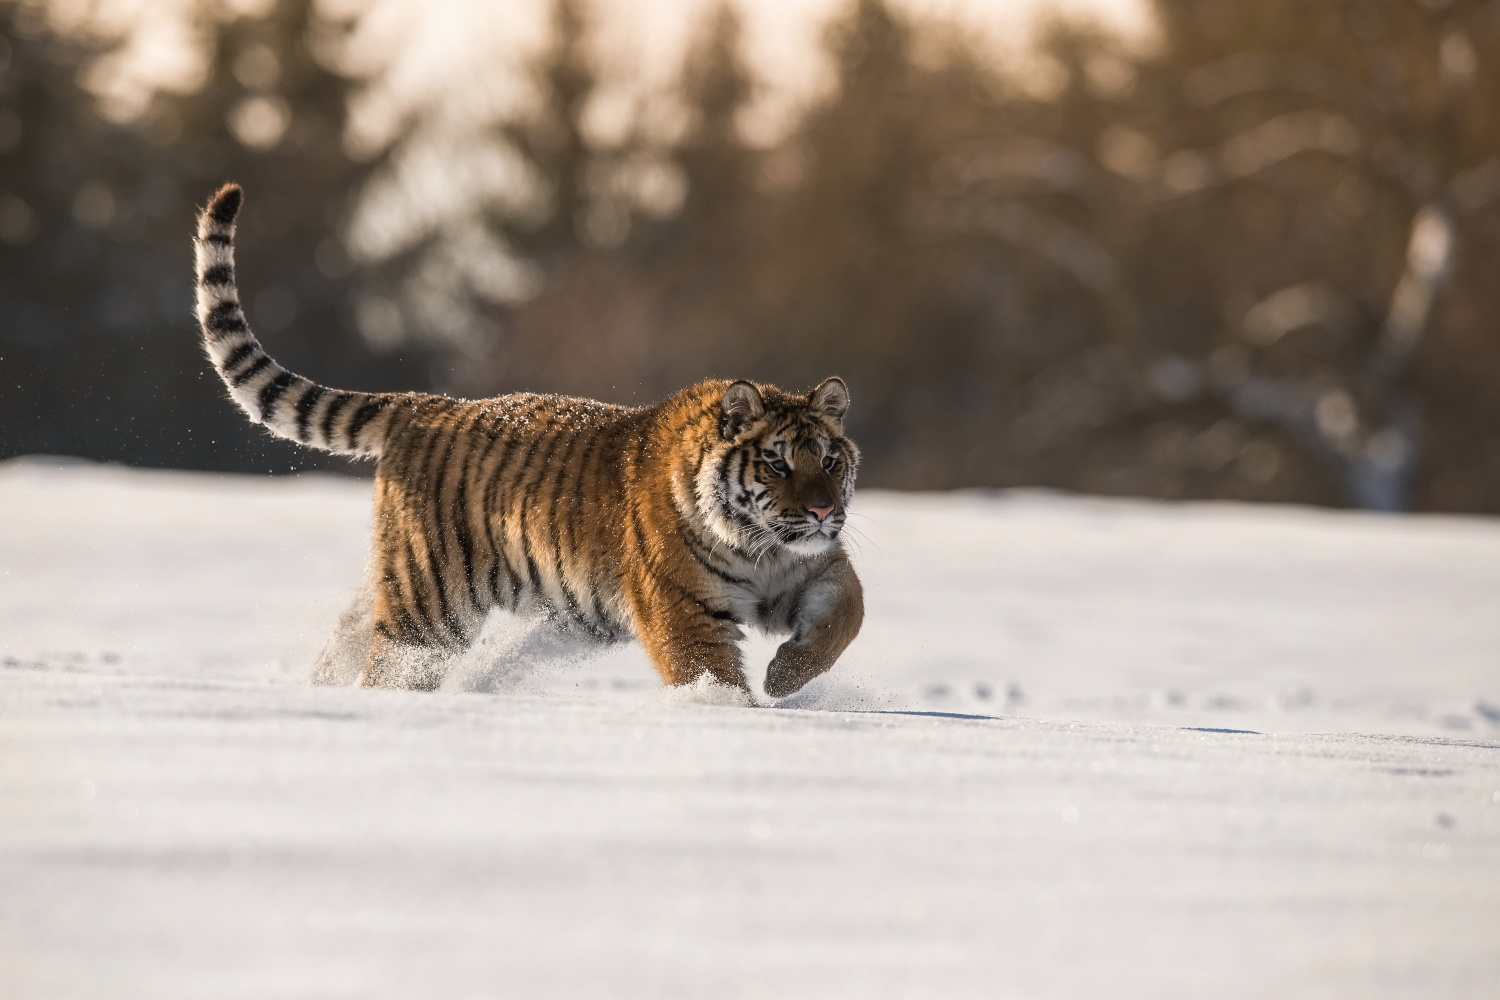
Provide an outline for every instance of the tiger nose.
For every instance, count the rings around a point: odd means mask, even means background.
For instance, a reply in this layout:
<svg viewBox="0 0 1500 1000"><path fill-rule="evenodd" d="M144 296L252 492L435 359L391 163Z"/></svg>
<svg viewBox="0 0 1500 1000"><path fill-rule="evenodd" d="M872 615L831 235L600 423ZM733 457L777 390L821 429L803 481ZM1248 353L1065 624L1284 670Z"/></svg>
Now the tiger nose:
<svg viewBox="0 0 1500 1000"><path fill-rule="evenodd" d="M807 510L816 516L819 522L823 522L834 510L833 505L827 506L808 506Z"/></svg>

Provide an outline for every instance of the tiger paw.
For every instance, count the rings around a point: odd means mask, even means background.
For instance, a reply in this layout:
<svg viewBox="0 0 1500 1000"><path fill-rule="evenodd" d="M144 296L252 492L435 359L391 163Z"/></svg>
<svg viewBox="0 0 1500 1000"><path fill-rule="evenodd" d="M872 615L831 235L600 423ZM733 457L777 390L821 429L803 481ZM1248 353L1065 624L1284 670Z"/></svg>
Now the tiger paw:
<svg viewBox="0 0 1500 1000"><path fill-rule="evenodd" d="M806 647L798 646L789 641L782 644L767 670L764 687L766 694L775 698L783 698L795 693L830 667L831 663L821 663L812 650Z"/></svg>

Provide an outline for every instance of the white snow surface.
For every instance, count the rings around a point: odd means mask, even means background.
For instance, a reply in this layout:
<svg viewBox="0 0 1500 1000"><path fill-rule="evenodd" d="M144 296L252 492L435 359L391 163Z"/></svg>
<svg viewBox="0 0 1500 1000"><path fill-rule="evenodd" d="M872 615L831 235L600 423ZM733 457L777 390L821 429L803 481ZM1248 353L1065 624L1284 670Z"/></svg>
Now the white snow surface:
<svg viewBox="0 0 1500 1000"><path fill-rule="evenodd" d="M437 694L310 686L312 659L361 578L370 514L369 483L321 476L249 479L29 460L0 464L0 997L777 998L1500 997L1500 522L1475 518L1391 517L1300 509L1085 499L1036 493L859 494L852 547L868 600L864 632L831 674L774 707L740 707L713 690L666 692L635 645L589 656L498 618ZM758 638L746 644L757 684L775 642Z"/></svg>

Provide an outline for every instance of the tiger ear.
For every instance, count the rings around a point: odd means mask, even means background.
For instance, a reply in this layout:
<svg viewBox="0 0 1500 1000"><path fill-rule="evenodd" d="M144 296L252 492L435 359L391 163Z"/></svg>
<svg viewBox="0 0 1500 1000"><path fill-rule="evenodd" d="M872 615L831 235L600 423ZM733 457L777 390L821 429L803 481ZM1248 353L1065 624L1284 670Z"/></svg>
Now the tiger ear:
<svg viewBox="0 0 1500 1000"><path fill-rule="evenodd" d="M726 439L733 439L750 423L762 416L765 412L764 402L756 386L746 381L740 380L730 385L723 395L721 402L721 434Z"/></svg>
<svg viewBox="0 0 1500 1000"><path fill-rule="evenodd" d="M843 380L835 376L824 380L813 392L810 397L809 408L828 417L837 423L841 423L850 406L849 390Z"/></svg>

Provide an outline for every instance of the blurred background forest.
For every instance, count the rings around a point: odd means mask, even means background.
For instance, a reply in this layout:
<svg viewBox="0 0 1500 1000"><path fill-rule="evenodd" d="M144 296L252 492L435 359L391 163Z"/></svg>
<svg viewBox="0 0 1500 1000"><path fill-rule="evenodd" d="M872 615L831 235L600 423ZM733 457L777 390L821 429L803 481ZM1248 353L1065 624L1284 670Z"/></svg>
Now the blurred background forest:
<svg viewBox="0 0 1500 1000"><path fill-rule="evenodd" d="M358 4L289 0L195 7L191 24L203 71L190 84L111 103L97 84L122 45L72 5L0 0L0 457L43 452L157 466L242 471L330 468L332 460L269 439L229 405L202 358L190 315L193 211L225 179L246 185L238 271L251 324L281 363L329 385L483 396L523 389L645 403L708 376L757 378L800 390L835 372L853 388L850 428L866 454L862 485L907 488L1026 485L1163 498L1224 498L1500 514L1500 0L1153 0L1146 44L1081 17L1047 19L1025 60L1006 60L954 25L871 0L847 0L823 33L832 82L773 139L748 137L744 116L764 82L743 55L740 8L720 5L699 19L671 91L627 106L601 129L597 10L582 0L552 0L519 97L480 74L390 111L383 131L351 128L353 111L380 103L383 66L362 51L366 18Z"/></svg>

